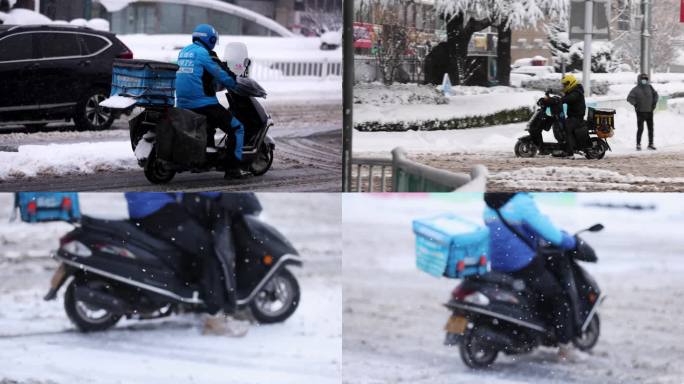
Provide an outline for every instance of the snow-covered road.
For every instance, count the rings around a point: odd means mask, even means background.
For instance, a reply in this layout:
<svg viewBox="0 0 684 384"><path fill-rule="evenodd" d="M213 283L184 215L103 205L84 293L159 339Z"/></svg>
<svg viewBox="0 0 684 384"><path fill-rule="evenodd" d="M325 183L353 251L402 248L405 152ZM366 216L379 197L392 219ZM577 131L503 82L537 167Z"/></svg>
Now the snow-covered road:
<svg viewBox="0 0 684 384"><path fill-rule="evenodd" d="M624 108L618 108L615 136L607 140L612 149L602 160L588 160L578 156L573 160L554 158L550 156L540 156L533 158L516 158L513 149L518 138L525 135L525 123L471 129L443 131L371 132L354 132L354 151L356 156L387 157L392 148L401 146L407 149L411 158L421 163L456 172L469 172L473 164L484 164L490 171L488 187L497 190L566 191L602 191L609 190L632 191L680 191L684 185L684 133L681 128L684 124L684 115L668 111L655 113L655 141L658 151L644 150L638 153L635 149L636 124L634 113ZM544 132L545 141L553 141L551 132ZM645 132L641 144L649 143Z"/></svg>
<svg viewBox="0 0 684 384"><path fill-rule="evenodd" d="M684 285L682 281L684 244L681 238L681 229L684 224L684 196L669 194L558 194L540 197L540 207L560 227L573 232L601 221L606 227L605 231L582 236L598 251L599 263L584 266L593 274L608 297L601 309L602 335L592 354L580 354L581 360L575 363L557 363L554 349L543 348L527 355L499 358L492 368L484 371L471 371L461 362L458 349L443 346L444 328L449 313L442 305L447 299L457 280L434 278L416 269L414 255L414 237L411 230L411 219L451 211L480 223L483 206L481 195L357 195L343 196L344 267L343 272L344 308L343 382L351 384L410 383L418 384L491 383L586 383L595 384L630 383L676 384L684 381L684 367L680 364L684 357ZM638 204L648 209L603 208L592 205Z"/></svg>
<svg viewBox="0 0 684 384"><path fill-rule="evenodd" d="M252 327L246 337L236 338L200 335L197 319L192 315L179 316L148 322L124 321L112 331L98 334L82 334L74 331L63 310L61 296L57 301L43 302L42 297L56 263L45 257L48 250L55 247L58 238L71 227L63 223L38 224L8 223L11 194L0 195L0 265L0 382L39 383L187 383L340 383L342 346L340 204L339 196L334 194L259 194L264 210L264 219L273 224L292 240L304 258L305 266L300 269L292 269L300 281L302 292L301 305L292 317L282 324ZM120 194L81 194L83 211L93 215L115 218L125 217L125 202Z"/></svg>
<svg viewBox="0 0 684 384"><path fill-rule="evenodd" d="M272 169L264 176L238 180L224 181L221 173L180 174L169 184L161 186L151 185L145 178L130 148L128 128L125 119L118 121L112 130L101 132L77 132L65 131L59 125L50 132L26 134L21 131L11 131L0 136L0 191L57 189L62 190L135 190L139 189L182 190L268 190L338 191L341 187L341 114L339 102L331 101L321 101L317 103L290 105L274 105L273 116L276 125L270 132L276 141L275 159Z"/></svg>

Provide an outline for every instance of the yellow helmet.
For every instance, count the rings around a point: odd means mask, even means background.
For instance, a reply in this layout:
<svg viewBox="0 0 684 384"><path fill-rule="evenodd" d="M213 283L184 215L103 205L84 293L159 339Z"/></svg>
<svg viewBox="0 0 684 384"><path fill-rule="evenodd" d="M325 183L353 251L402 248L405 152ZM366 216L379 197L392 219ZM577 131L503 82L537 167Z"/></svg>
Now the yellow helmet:
<svg viewBox="0 0 684 384"><path fill-rule="evenodd" d="M574 75L570 74L567 74L561 79L561 83L563 87L563 92L566 93L570 92L573 89L578 85L578 81Z"/></svg>

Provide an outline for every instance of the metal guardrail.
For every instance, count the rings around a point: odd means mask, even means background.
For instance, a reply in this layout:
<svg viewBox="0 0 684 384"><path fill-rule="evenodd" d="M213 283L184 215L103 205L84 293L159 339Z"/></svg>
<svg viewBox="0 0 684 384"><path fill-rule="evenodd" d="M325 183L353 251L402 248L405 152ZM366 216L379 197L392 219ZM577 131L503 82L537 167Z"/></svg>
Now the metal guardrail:
<svg viewBox="0 0 684 384"><path fill-rule="evenodd" d="M250 76L258 81L297 79L304 77L311 77L325 79L333 77L338 78L342 76L342 61L326 59L318 60L261 60L255 59L250 69Z"/></svg>
<svg viewBox="0 0 684 384"><path fill-rule="evenodd" d="M486 188L486 182L488 171L483 165L475 165L471 170L470 175L463 173L456 173L439 169L415 162L407 158L405 149L398 147L392 150L392 159L362 158L352 158L353 176L353 181L349 191L364 192L450 192L454 191L465 192L484 192ZM391 190L387 189L391 184Z"/></svg>

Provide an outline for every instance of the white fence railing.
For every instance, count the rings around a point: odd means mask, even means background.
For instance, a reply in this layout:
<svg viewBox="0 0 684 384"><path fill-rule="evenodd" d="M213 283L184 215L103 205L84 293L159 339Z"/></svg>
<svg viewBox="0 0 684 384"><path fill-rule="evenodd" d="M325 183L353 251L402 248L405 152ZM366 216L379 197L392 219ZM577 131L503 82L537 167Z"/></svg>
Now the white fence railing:
<svg viewBox="0 0 684 384"><path fill-rule="evenodd" d="M258 81L281 80L286 80L290 79L295 80L303 78L317 78L321 79L338 78L342 77L342 60L336 60L327 59L317 60L264 60L254 59L250 68L250 77Z"/></svg>

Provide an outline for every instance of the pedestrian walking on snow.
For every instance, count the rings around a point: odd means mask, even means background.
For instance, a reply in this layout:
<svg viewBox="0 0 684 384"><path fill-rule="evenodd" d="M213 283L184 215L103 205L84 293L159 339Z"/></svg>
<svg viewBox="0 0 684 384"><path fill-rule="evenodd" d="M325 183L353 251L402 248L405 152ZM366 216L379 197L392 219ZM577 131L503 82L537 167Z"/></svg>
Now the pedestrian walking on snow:
<svg viewBox="0 0 684 384"><path fill-rule="evenodd" d="M636 148L637 152L641 150L641 139L643 132L643 127L645 121L648 129L648 136L649 142L648 149L655 150L654 141L654 132L653 113L658 101L659 95L649 82L649 78L647 74L643 73L639 75L637 84L630 92L626 100L634 106L637 117L637 127Z"/></svg>

